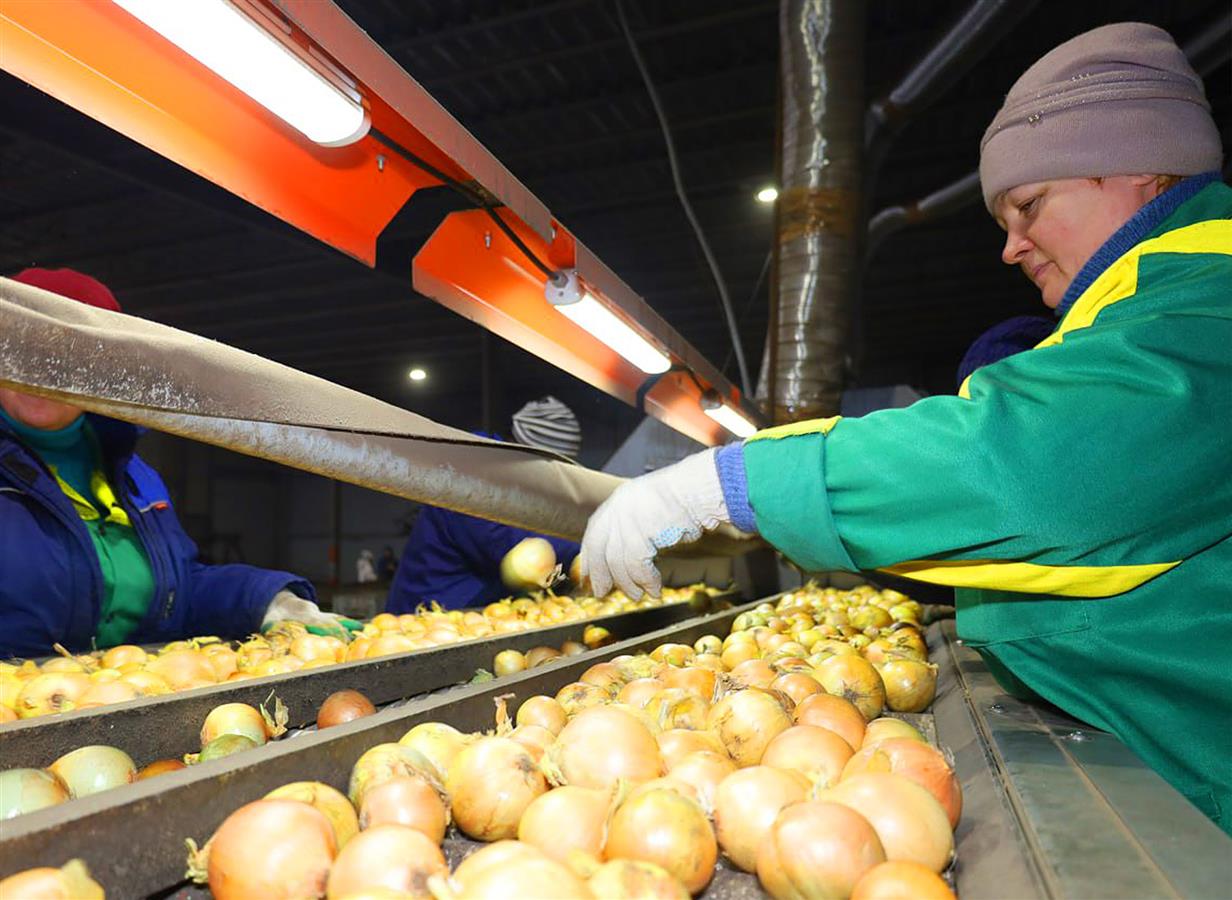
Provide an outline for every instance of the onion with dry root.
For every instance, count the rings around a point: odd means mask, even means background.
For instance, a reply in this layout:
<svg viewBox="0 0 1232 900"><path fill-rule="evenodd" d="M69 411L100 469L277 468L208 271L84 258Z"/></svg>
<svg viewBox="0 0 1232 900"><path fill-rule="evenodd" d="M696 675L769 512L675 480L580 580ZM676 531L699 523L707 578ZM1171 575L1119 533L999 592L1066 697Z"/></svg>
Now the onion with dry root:
<svg viewBox="0 0 1232 900"><path fill-rule="evenodd" d="M669 769L669 777L691 786L694 790L700 803L707 814L713 815L715 799L719 785L730 775L739 770L726 754L705 750L700 750L688 754L673 764Z"/></svg>
<svg viewBox="0 0 1232 900"><path fill-rule="evenodd" d="M842 780L835 786L817 793L814 799L850 806L866 818L877 832L889 860L904 860L918 863L938 873L948 865L953 855L953 836L945 810L928 791L904 777L887 773L853 775Z"/></svg>
<svg viewBox="0 0 1232 900"><path fill-rule="evenodd" d="M91 876L84 862L75 858L60 868L41 867L24 870L0 880L0 898L15 900L104 900L104 890Z"/></svg>
<svg viewBox="0 0 1232 900"><path fill-rule="evenodd" d="M742 769L730 775L720 783L714 797L714 823L719 846L734 864L745 871L755 871L758 849L781 810L805 799L809 790L809 782L799 773L759 765Z"/></svg>
<svg viewBox="0 0 1232 900"><path fill-rule="evenodd" d="M872 824L855 810L840 804L813 801L796 804L783 810L768 830L757 854L756 870L760 883L775 900L829 900L848 897L862 876L886 858L882 844ZM908 894L898 899L914 898Z"/></svg>
<svg viewBox="0 0 1232 900"><path fill-rule="evenodd" d="M867 871L855 885L850 900L901 900L906 897L912 900L956 900L955 894L941 877L923 865L905 861L889 861L880 863Z"/></svg>
<svg viewBox="0 0 1232 900"><path fill-rule="evenodd" d="M410 827L422 832L437 844L442 843L449 820L449 811L437 788L420 776L411 775L394 777L372 788L364 794L358 820L361 829L388 824Z"/></svg>
<svg viewBox="0 0 1232 900"><path fill-rule="evenodd" d="M878 667L886 692L888 705L893 711L915 713L924 711L935 698L938 666L920 660L903 658L890 658Z"/></svg>
<svg viewBox="0 0 1232 900"><path fill-rule="evenodd" d="M441 780L438 776L436 768L430 761L415 749L396 743L387 743L374 746L361 755L352 769L349 782L348 797L357 808L361 807L367 791L384 782L399 776L418 776L426 780L435 787L441 787Z"/></svg>
<svg viewBox="0 0 1232 900"><path fill-rule="evenodd" d="M597 858L601 854L606 834L608 817L613 799L612 793L588 788L567 785L550 790L533 800L522 815L517 831L518 840L535 847L560 863L569 863L572 852L579 851Z"/></svg>
<svg viewBox="0 0 1232 900"><path fill-rule="evenodd" d="M696 731L685 729L671 729L660 732L656 737L665 768L669 770L684 757L694 752L705 750L714 752L726 759L730 759L726 749L718 735L710 731Z"/></svg>
<svg viewBox="0 0 1232 900"><path fill-rule="evenodd" d="M431 876L448 875L448 866L440 847L420 831L400 825L387 824L375 826L362 832L340 851L329 872L326 895L329 900L343 900L358 893L381 888L400 892L399 896L421 900L433 900L427 884Z"/></svg>
<svg viewBox="0 0 1232 900"><path fill-rule="evenodd" d="M472 742L474 738L445 723L437 722L425 722L415 726L406 732L398 743L415 751L430 763L439 781L443 781L454 761L466 746Z"/></svg>
<svg viewBox="0 0 1232 900"><path fill-rule="evenodd" d="M710 882L717 860L717 843L711 826L699 804L672 790L660 788L641 792L625 801L614 813L609 824L605 853L607 859L630 859L653 863L666 870L681 882L692 895L698 893Z"/></svg>
<svg viewBox="0 0 1232 900"><path fill-rule="evenodd" d="M755 688L746 688L726 695L711 707L706 724L707 729L716 732L731 758L741 767L757 765L771 740L792 725L791 715L777 695Z"/></svg>
<svg viewBox="0 0 1232 900"><path fill-rule="evenodd" d="M950 764L939 750L926 743L906 738L890 738L864 748L850 758L842 772L843 778L862 773L890 772L907 778L924 788L939 802L946 813L951 829L956 828L961 814L962 804L961 787Z"/></svg>
<svg viewBox="0 0 1232 900"><path fill-rule="evenodd" d="M522 745L508 738L484 737L464 749L452 763L444 785L451 802L451 810L454 821L465 834L478 840L491 841L516 837L521 816L532 801L547 790L547 783L537 764Z"/></svg>
<svg viewBox="0 0 1232 900"><path fill-rule="evenodd" d="M813 725L795 725L780 734L770 743L762 757L762 765L798 772L811 783L825 787L837 782L843 775L844 767L852 757L851 748L845 740L833 731Z"/></svg>
<svg viewBox="0 0 1232 900"><path fill-rule="evenodd" d="M878 718L885 707L886 691L882 678L875 667L860 655L845 655L832 657L822 662L815 670L817 679L825 690L830 694L842 697L853 703L861 713L866 721Z"/></svg>
<svg viewBox="0 0 1232 900"><path fill-rule="evenodd" d="M647 726L632 714L610 707L598 706L581 711L565 726L544 758L544 768L555 783L576 785L606 791L614 788L618 780L641 782L660 776L664 769L657 742Z"/></svg>
<svg viewBox="0 0 1232 900"><path fill-rule="evenodd" d="M865 731L862 746L866 747L888 738L905 738L925 742L925 738L918 730L908 723L900 719L887 717L882 717L869 722Z"/></svg>

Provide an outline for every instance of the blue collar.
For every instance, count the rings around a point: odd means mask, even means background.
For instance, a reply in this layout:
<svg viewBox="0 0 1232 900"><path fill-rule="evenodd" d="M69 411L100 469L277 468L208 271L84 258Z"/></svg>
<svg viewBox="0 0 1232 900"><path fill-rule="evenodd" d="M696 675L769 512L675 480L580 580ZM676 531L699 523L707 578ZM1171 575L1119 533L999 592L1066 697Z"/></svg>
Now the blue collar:
<svg viewBox="0 0 1232 900"><path fill-rule="evenodd" d="M1063 317L1081 294L1114 262L1146 238L1177 209L1207 186L1219 180L1220 173L1213 171L1186 178L1145 205L1101 246L1085 264L1070 284L1054 312L1058 318Z"/></svg>

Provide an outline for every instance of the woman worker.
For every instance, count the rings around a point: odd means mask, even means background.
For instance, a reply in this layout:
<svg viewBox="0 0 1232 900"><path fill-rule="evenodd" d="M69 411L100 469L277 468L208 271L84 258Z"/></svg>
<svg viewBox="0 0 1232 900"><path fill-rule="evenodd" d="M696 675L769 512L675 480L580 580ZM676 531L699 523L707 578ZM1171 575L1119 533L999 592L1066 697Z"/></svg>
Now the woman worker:
<svg viewBox="0 0 1232 900"><path fill-rule="evenodd" d="M161 478L133 451L141 430L130 424L90 414L71 405L0 388L0 657L49 655L56 642L72 650L211 635L241 637L279 621L294 619L322 633L347 634L338 618L317 609L311 584L295 575L238 564L213 566L199 563L195 545L180 526ZM73 270L26 269L13 279L101 308L121 311L113 293L99 281Z"/></svg>
<svg viewBox="0 0 1232 900"><path fill-rule="evenodd" d="M1232 771L1225 759L1232 742L1229 587L1232 576L1232 191L1217 179L1223 151L1200 81L1168 34L1150 25L1124 22L1083 33L1045 55L1016 82L981 141L980 175L986 207L1006 233L1003 261L1021 268L1061 318L1056 331L1032 349L976 370L959 393L856 419L833 418L767 429L740 443L702 453L621 486L592 516L583 543L583 568L600 594L614 582L634 596L659 590L654 553L725 522L759 535L808 570L880 570L956 588L957 631L1013 694L1041 697L1080 719L1116 735L1223 829L1232 833Z"/></svg>

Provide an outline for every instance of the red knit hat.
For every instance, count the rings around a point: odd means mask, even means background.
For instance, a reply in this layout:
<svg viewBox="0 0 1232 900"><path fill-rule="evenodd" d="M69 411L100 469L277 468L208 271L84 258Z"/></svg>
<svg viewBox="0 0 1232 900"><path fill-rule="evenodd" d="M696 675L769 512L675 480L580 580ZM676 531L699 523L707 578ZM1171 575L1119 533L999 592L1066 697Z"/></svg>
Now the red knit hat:
<svg viewBox="0 0 1232 900"><path fill-rule="evenodd" d="M118 312L122 311L119 303L109 288L95 278L69 268L49 269L35 267L26 269L16 275L10 276L13 280L49 291L89 305Z"/></svg>

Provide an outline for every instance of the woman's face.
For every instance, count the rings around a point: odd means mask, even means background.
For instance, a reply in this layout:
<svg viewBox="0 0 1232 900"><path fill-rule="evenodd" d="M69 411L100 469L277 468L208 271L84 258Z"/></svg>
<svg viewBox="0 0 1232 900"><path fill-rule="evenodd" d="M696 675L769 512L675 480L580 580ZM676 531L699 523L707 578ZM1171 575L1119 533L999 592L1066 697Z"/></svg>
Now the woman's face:
<svg viewBox="0 0 1232 900"><path fill-rule="evenodd" d="M1056 309L1072 280L1091 256L1147 202L1158 193L1154 175L1109 176L1101 179L1084 178L1064 179L1020 185L1005 192L997 198L994 209L997 221L1007 234L1002 256L1004 263L1018 266L1039 289L1045 306Z"/></svg>
<svg viewBox="0 0 1232 900"><path fill-rule="evenodd" d="M44 398L7 389L0 389L0 405L8 415L18 422L29 427L41 430L52 431L64 428L73 423L83 412L80 408Z"/></svg>

